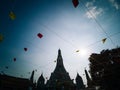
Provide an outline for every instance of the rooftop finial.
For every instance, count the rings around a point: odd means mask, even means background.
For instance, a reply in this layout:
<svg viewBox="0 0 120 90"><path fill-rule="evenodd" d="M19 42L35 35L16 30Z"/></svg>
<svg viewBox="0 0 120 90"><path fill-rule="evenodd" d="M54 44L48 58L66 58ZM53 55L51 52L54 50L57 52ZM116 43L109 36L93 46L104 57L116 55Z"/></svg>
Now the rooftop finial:
<svg viewBox="0 0 120 90"><path fill-rule="evenodd" d="M33 84L34 75L34 71L33 69L30 79L30 80Z"/></svg>
<svg viewBox="0 0 120 90"><path fill-rule="evenodd" d="M61 50L59 48L58 53L58 55L61 55Z"/></svg>
<svg viewBox="0 0 120 90"><path fill-rule="evenodd" d="M85 71L87 82L88 87L91 87L92 83L92 81L88 74L87 70L85 68Z"/></svg>

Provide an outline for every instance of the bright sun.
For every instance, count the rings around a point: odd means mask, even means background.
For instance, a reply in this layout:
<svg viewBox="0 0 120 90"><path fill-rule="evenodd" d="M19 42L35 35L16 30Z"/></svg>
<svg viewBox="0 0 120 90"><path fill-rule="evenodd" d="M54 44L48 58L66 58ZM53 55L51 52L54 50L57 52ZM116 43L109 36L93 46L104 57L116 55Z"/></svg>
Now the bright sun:
<svg viewBox="0 0 120 90"><path fill-rule="evenodd" d="M79 50L80 57L81 56L87 56L88 53L86 49L83 48Z"/></svg>

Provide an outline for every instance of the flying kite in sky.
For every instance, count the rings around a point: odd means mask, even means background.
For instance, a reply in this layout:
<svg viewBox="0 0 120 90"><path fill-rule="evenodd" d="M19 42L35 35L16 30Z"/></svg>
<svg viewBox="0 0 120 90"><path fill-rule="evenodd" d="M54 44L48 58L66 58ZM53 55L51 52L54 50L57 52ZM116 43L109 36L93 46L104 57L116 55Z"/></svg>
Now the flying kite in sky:
<svg viewBox="0 0 120 90"><path fill-rule="evenodd" d="M72 0L72 2L75 8L78 6L79 2L78 0Z"/></svg>
<svg viewBox="0 0 120 90"><path fill-rule="evenodd" d="M102 40L103 44L106 42L107 38L103 38Z"/></svg>
<svg viewBox="0 0 120 90"><path fill-rule="evenodd" d="M8 66L4 67L7 69L8 69Z"/></svg>
<svg viewBox="0 0 120 90"><path fill-rule="evenodd" d="M14 13L11 11L9 14L9 16L11 20L15 20L16 17Z"/></svg>
<svg viewBox="0 0 120 90"><path fill-rule="evenodd" d="M31 74L31 72L28 72L28 74Z"/></svg>
<svg viewBox="0 0 120 90"><path fill-rule="evenodd" d="M4 35L0 34L0 42L2 42L4 37L2 36Z"/></svg>
<svg viewBox="0 0 120 90"><path fill-rule="evenodd" d="M13 59L15 63L16 59L16 58Z"/></svg>
<svg viewBox="0 0 120 90"><path fill-rule="evenodd" d="M40 38L42 38L44 36L40 33L39 33L36 35Z"/></svg>
<svg viewBox="0 0 120 90"><path fill-rule="evenodd" d="M2 74L4 74L4 71L1 71Z"/></svg>
<svg viewBox="0 0 120 90"><path fill-rule="evenodd" d="M79 52L79 50L75 51L78 52Z"/></svg>
<svg viewBox="0 0 120 90"><path fill-rule="evenodd" d="M35 72L37 72L37 69L35 69Z"/></svg>
<svg viewBox="0 0 120 90"><path fill-rule="evenodd" d="M24 47L24 51L27 51L29 49L25 48Z"/></svg>
<svg viewBox="0 0 120 90"><path fill-rule="evenodd" d="M48 80L48 77L45 78Z"/></svg>

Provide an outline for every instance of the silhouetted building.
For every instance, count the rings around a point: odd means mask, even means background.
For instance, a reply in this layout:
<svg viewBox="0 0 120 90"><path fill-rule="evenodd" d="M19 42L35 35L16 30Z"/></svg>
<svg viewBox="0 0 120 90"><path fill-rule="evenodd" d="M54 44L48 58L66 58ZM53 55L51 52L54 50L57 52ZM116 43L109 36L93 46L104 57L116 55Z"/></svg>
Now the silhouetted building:
<svg viewBox="0 0 120 90"><path fill-rule="evenodd" d="M15 77L4 74L0 74L0 90L36 90L36 83L34 81L34 71L33 71L30 77L30 79L25 78Z"/></svg>
<svg viewBox="0 0 120 90"><path fill-rule="evenodd" d="M72 81L74 80L70 78L69 74L66 70L63 63L63 59L61 54L61 50L59 48L58 53L58 54L56 66L54 71L52 72L50 77L49 80L48 79L45 85L45 80L43 76L43 75L42 73L38 80L36 84L36 82L34 82L34 70L33 70L31 75L29 79L14 77L3 74L1 75L0 73L0 90L83 90L85 87L83 83L83 81L80 75L77 72L76 80L76 84Z"/></svg>
<svg viewBox="0 0 120 90"><path fill-rule="evenodd" d="M77 72L76 80L75 78L76 82L76 90L84 89L85 87L85 86L81 77Z"/></svg>
<svg viewBox="0 0 120 90"><path fill-rule="evenodd" d="M77 74L76 81L76 86L73 82L73 79L70 78L69 74L66 70L63 63L63 59L61 54L61 50L59 48L58 53L58 54L56 66L54 71L52 72L50 77L46 84L44 84L44 79L43 75L40 76L37 83L37 89L40 90L80 90L85 87L84 86L84 85L81 77ZM42 88L42 85L44 87L45 85L45 88Z"/></svg>
<svg viewBox="0 0 120 90"><path fill-rule="evenodd" d="M34 71L33 69L30 79L31 83L33 83L34 77Z"/></svg>
<svg viewBox="0 0 120 90"><path fill-rule="evenodd" d="M43 75L42 73L37 82L37 90L45 90L45 80L43 76Z"/></svg>
<svg viewBox="0 0 120 90"><path fill-rule="evenodd" d="M0 75L0 90L30 90L30 87L32 90L31 84L29 79L19 78L18 77L14 77L6 75Z"/></svg>
<svg viewBox="0 0 120 90"><path fill-rule="evenodd" d="M34 82L34 72L36 71L33 70L31 75L30 78L30 86L31 86L30 90L36 90L36 82Z"/></svg>
<svg viewBox="0 0 120 90"><path fill-rule="evenodd" d="M91 87L92 85L92 81L88 74L87 70L85 68L85 73L87 81L87 87Z"/></svg>

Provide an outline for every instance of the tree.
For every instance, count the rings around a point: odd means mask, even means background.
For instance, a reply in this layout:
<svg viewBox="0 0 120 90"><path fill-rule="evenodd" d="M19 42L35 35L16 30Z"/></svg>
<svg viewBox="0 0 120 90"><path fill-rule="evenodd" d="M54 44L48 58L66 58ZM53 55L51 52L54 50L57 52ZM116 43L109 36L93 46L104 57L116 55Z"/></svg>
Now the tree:
<svg viewBox="0 0 120 90"><path fill-rule="evenodd" d="M90 72L92 80L92 84L96 86L99 86L105 90L120 90L120 47L117 47L117 48L109 50L103 50L99 53L101 54L97 54L95 53L91 54L89 58L90 66Z"/></svg>

